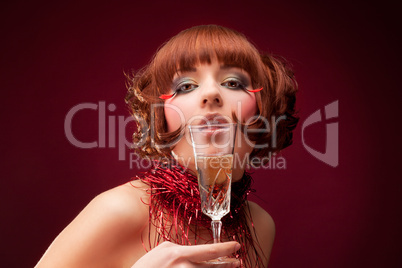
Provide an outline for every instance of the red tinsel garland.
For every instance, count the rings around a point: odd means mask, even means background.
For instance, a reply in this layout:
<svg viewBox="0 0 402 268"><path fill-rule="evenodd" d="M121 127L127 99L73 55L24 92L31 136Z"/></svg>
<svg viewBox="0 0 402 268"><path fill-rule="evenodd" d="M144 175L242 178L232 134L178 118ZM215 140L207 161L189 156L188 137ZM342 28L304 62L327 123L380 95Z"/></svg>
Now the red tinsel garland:
<svg viewBox="0 0 402 268"><path fill-rule="evenodd" d="M157 229L157 234L152 245L150 238L148 248L152 248L164 241L169 241L183 245L192 245L190 240L194 240L194 244L201 240L211 243L213 241L211 229L211 219L201 212L201 205L197 177L186 171L181 165L175 164L167 164L155 162L154 167L142 176L137 178L149 186L150 202L150 223ZM222 238L238 241L242 246L236 257L240 258L243 267L262 267L262 261L256 248L260 246L253 240L249 226L249 223L255 232L250 213L249 208L246 202L248 195L252 192L251 185L252 177L246 172L239 181L232 183L231 208L230 213L222 218ZM200 228L209 231L209 238L201 237L199 233ZM248 258L253 255L253 261ZM254 253L250 254L251 249Z"/></svg>

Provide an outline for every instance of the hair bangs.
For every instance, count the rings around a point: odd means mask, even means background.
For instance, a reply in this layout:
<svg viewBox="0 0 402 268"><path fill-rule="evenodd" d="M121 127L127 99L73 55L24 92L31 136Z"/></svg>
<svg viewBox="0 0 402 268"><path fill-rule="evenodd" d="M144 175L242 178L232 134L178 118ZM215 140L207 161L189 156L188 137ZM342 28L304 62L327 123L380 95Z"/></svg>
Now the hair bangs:
<svg viewBox="0 0 402 268"><path fill-rule="evenodd" d="M200 64L210 64L215 60L225 65L244 69L251 77L253 85L258 81L263 71L260 67L261 63L260 55L256 48L241 34L232 30L214 25L200 28L190 28L180 33L169 41L159 50L154 59L155 75L155 80L160 93L166 93L170 88L174 75L180 72L190 71Z"/></svg>

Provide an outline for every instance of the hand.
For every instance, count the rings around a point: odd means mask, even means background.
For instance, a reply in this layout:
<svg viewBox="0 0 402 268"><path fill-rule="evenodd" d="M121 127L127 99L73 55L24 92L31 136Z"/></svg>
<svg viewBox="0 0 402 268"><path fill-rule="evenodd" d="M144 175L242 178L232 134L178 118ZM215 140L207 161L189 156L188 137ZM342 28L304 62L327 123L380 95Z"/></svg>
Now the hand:
<svg viewBox="0 0 402 268"><path fill-rule="evenodd" d="M161 268L174 267L186 268L195 267L240 267L240 262L216 265L197 263L199 262L211 260L220 257L227 256L240 249L240 244L234 241L215 244L211 244L188 246L182 246L169 242L164 242L150 251L137 261L131 268L140 268L157 267Z"/></svg>

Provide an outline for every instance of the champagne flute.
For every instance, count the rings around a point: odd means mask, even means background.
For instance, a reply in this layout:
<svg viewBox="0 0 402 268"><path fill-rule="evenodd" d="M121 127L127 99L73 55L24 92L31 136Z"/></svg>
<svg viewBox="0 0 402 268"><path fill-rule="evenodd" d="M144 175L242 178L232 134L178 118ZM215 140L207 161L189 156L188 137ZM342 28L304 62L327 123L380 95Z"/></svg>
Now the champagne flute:
<svg viewBox="0 0 402 268"><path fill-rule="evenodd" d="M221 123L215 124L209 123L202 125L190 125L189 130L195 158L195 162L198 175L198 182L201 201L201 208L203 213L211 218L211 225L213 233L214 243L220 243L220 237L222 224L221 218L230 212L231 183L232 179L233 155L237 126L235 123ZM222 257L220 258L204 262L202 263L214 264L229 263L237 261L236 258Z"/></svg>

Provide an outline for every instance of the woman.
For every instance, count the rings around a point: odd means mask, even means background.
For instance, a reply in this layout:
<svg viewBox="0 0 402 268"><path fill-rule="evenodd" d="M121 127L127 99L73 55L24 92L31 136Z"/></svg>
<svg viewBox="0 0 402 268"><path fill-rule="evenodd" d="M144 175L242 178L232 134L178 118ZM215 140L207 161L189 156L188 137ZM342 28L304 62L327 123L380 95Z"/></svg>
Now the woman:
<svg viewBox="0 0 402 268"><path fill-rule="evenodd" d="M246 200L250 188L251 178L245 171L245 163L259 166L258 160L291 144L293 130L297 123L294 110L296 87L292 74L282 62L269 55L261 55L245 37L236 31L215 25L192 27L178 34L161 47L149 65L131 78L127 100L138 123L138 130L134 137L138 153L155 161L154 168L139 178L97 196L55 240L36 267L210 267L199 262L233 254L240 261L220 267L267 267L275 233L274 223L269 214L256 204ZM237 122L239 130L235 148L235 160L232 176L232 201L230 214L223 218L222 239L227 242L211 245L210 220L200 212L200 204L192 148L188 140L187 126L201 122Z"/></svg>

